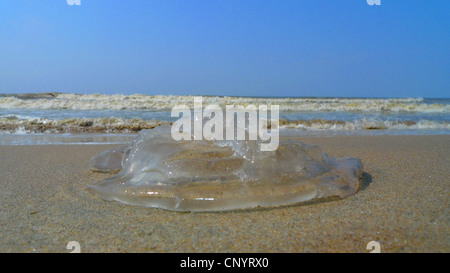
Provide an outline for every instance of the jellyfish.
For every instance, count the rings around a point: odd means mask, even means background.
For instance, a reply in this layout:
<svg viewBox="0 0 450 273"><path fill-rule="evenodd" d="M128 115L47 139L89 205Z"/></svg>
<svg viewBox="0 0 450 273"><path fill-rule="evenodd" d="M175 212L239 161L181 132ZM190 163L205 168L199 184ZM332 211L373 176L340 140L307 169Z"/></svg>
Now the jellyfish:
<svg viewBox="0 0 450 273"><path fill-rule="evenodd" d="M363 169L361 161L355 157L336 158L322 152L319 146L308 144L295 140L281 140L276 151L260 151L260 140L187 140L175 141L171 136L170 125L165 125L153 129L143 130L130 144L106 151L92 158L90 162L90 169L94 171L117 173L115 175L87 188L89 192L107 201L117 201L125 204L176 211L202 212L207 211L221 211L290 205L317 198L324 198L334 196L343 198L356 194Z"/></svg>

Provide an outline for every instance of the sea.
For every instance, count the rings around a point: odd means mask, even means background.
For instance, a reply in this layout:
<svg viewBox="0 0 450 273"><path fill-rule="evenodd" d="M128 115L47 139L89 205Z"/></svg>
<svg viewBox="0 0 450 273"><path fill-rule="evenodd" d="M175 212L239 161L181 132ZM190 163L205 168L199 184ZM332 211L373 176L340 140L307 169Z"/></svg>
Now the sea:
<svg viewBox="0 0 450 273"><path fill-rule="evenodd" d="M29 94L0 94L0 145L80 144L118 144L127 143L137 135L140 130L154 128L163 124L171 124L180 117L171 117L172 107L183 104L193 109L195 96L159 95L146 95L142 94L118 95L58 93L31 93ZM224 109L226 105L244 106L253 105L267 105L269 109L271 105L279 105L280 136L292 136L377 135L450 135L450 98L360 98L306 97L242 97L220 96L202 96L203 107L210 104L218 105Z"/></svg>

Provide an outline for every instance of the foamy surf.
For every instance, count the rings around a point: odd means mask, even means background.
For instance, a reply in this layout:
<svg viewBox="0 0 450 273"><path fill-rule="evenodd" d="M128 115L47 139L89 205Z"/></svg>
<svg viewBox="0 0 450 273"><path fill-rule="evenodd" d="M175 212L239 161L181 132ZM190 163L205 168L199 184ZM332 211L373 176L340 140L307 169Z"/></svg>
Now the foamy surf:
<svg viewBox="0 0 450 273"><path fill-rule="evenodd" d="M171 110L174 105L183 104L192 108L195 96L169 96L159 95L153 96L137 94L131 95L119 95L48 93L36 94L0 94L0 145L21 144L88 143L123 143L122 135L134 135L144 129L151 129L166 124L171 124L178 119L171 117ZM202 96L203 106L215 104L223 108L227 105L268 105L280 105L280 135L303 135L370 134L450 134L450 99L396 98L377 99L367 98L286 98Z"/></svg>
<svg viewBox="0 0 450 273"><path fill-rule="evenodd" d="M439 113L446 113L450 112L450 105L441 103L427 103L423 98L389 98L385 99L363 98L281 98L206 96L202 98L204 104L216 104L223 108L226 105L280 105L280 111L320 111L333 112L344 111L367 112L416 112ZM184 104L189 107L193 107L194 96L171 96L159 95L153 96L137 94L131 95L74 94L53 93L42 93L44 94L8 95L0 96L0 109L23 109L88 110L115 109L115 110L134 109L161 110L171 110L175 105Z"/></svg>
<svg viewBox="0 0 450 273"><path fill-rule="evenodd" d="M0 117L0 133L20 134L35 133L136 133L144 129L151 129L166 124L171 124L171 121L161 121L137 119L125 119L112 117L98 118L78 118L56 119L35 118L25 119L19 119L12 115L7 117ZM415 129L426 130L450 130L450 122L446 121L421 120L417 121L407 120L379 120L373 119L351 120L302 119L294 120L281 119L279 122L281 129L299 129L309 131L316 131L335 130L342 131L365 130L402 130L406 129L411 130Z"/></svg>
<svg viewBox="0 0 450 273"><path fill-rule="evenodd" d="M26 133L135 133L145 129L152 129L163 124L171 124L168 122L138 119L124 119L111 117L99 118L78 118L56 119L35 118L25 119L20 119L9 116L10 117L0 118L0 132L7 133L23 134Z"/></svg>

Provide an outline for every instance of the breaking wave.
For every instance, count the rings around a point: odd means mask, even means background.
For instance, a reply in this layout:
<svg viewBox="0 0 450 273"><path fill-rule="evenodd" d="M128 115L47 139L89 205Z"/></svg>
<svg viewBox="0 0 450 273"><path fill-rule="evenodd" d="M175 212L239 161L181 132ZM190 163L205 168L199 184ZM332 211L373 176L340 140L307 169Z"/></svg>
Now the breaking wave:
<svg viewBox="0 0 450 273"><path fill-rule="evenodd" d="M12 115L0 117L0 133L13 133L17 134L22 133L136 133L144 129L151 129L164 124L171 124L171 122L166 121L135 119L125 119L112 117L104 118L77 118L55 119L36 118L24 119ZM382 120L372 119L350 120L302 119L294 120L280 119L279 123L281 129L298 129L310 131L325 130L379 130L402 129L432 129L450 130L450 122L446 121L420 120L418 121L406 120L399 121L393 120Z"/></svg>
<svg viewBox="0 0 450 273"><path fill-rule="evenodd" d="M242 97L203 96L203 104L216 104L222 107L226 105L280 105L280 111L306 111L337 112L341 111L360 112L398 112L411 113L415 112L430 113L450 113L450 104L444 103L427 103L421 98L392 98L384 99L362 98L284 98ZM61 93L42 93L38 94L26 94L0 95L0 109L45 109L94 110L100 110L104 109L115 110L135 109L166 110L172 109L175 105L184 104L189 107L193 107L194 96L175 96L157 95L153 96L137 94L131 95L71 94Z"/></svg>
<svg viewBox="0 0 450 273"><path fill-rule="evenodd" d="M137 119L124 119L111 117L109 118L72 118L56 120L39 118L35 119L19 119L14 116L0 118L0 132L5 133L13 133L17 134L24 133L135 133L140 131L143 129L151 129L159 126L163 124L169 124L168 122Z"/></svg>

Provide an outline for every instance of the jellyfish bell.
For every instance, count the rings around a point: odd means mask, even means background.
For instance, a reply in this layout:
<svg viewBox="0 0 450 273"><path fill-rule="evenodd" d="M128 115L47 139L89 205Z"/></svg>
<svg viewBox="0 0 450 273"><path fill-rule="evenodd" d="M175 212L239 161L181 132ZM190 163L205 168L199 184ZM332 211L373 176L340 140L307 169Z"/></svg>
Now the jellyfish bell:
<svg viewBox="0 0 450 273"><path fill-rule="evenodd" d="M323 153L318 146L292 140L281 140L276 151L260 151L260 140L189 140L175 141L171 136L171 126L161 126L154 129L143 130L129 145L106 151L93 158L90 164L91 169L98 171L110 171L120 169L118 173L98 184L87 187L90 192L107 201L117 201L125 204L177 211L220 211L261 207L273 207L293 204L313 199L332 196L345 197L355 194L359 185L359 178L362 174L363 168L360 160L352 157L338 159Z"/></svg>

